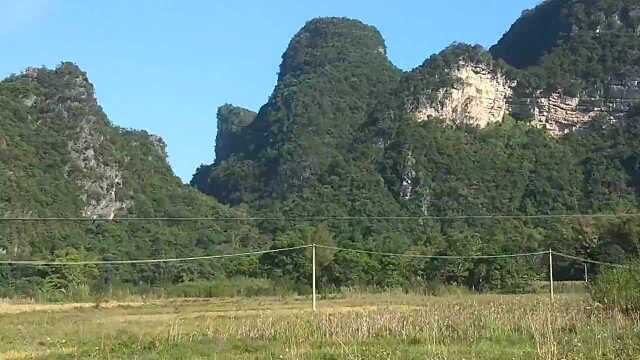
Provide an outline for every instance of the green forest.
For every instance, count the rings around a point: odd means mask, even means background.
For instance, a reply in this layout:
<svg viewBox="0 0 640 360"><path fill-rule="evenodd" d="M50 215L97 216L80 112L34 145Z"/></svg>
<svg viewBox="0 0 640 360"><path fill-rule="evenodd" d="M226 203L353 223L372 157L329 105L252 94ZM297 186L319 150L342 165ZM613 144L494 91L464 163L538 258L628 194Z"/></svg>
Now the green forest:
<svg viewBox="0 0 640 360"><path fill-rule="evenodd" d="M114 205L113 221L0 221L0 260L43 260L70 261L191 257L317 244L371 251L428 255L464 255L505 254L553 250L593 260L622 263L637 257L640 247L640 219L632 217L520 218L451 218L457 216L599 214L631 214L640 212L640 107L629 99L640 96L640 0L549 0L524 13L492 48L456 42L409 72L400 70L388 60L384 39L376 28L348 18L320 18L309 21L293 38L284 53L273 94L257 112L227 104L218 108L214 161L197 168L189 186L181 183L168 166L162 143L145 132L119 128L111 123L99 106L86 74L72 63L62 63L57 69L35 68L0 81L0 218L83 217L87 204L99 203L107 194ZM146 289L216 280L258 278L270 281L271 286L307 293L312 263L307 249L241 258L171 264L101 265L72 268L0 265L0 296L34 295L35 290L53 298L75 291L100 292L119 287ZM532 118L509 112L501 121L481 128L469 123L453 125L445 119L416 120L406 104L424 98L434 102L440 90L458 86L450 71L460 63L478 64L514 79L515 93L542 96L555 93L609 103L616 102L621 117L613 121L604 114L568 134L558 137L532 124ZM546 258L458 260L407 259L320 249L318 255L319 287L328 291L345 287L412 288L454 284L482 291L526 292L531 282L546 278ZM554 276L563 281L583 278L583 263L558 259ZM234 218L226 221L125 220L133 218ZM70 151L70 141L84 145L80 158ZM409 217L403 220L367 219L381 217ZM275 218L283 220L245 220L241 218Z"/></svg>

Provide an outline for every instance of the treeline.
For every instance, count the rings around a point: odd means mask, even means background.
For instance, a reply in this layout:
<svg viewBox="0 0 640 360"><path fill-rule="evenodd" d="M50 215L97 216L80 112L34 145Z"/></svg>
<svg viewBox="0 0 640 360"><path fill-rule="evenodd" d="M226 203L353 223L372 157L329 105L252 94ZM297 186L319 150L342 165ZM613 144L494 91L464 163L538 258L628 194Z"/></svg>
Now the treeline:
<svg viewBox="0 0 640 360"><path fill-rule="evenodd" d="M279 249L314 244L358 250L396 253L410 255L471 255L510 254L549 248L598 260L617 263L637 255L640 220L590 220L585 218L568 220L550 219L513 220L491 219L462 221L404 220L400 221L376 220L378 226L392 225L394 230L375 236L362 236L363 227L346 224L342 221L328 222L318 225L282 224L284 231L279 231L268 249ZM113 296L124 291L128 294L168 295L209 294L218 296L239 295L261 295L281 293L309 294L312 265L310 248L258 255L168 263L47 266L15 265L0 265L0 297L28 297L50 301ZM317 280L320 291L330 293L345 288L400 288L411 292L433 290L445 285L459 285L478 291L517 293L535 291L535 282L548 280L548 259L547 255L497 259L433 259L390 256L317 248ZM251 250L240 236L235 246L213 247L208 251L187 252L183 246L179 251L158 248L172 242L156 236L152 252L116 247L106 254L90 242L81 245L62 247L44 260L64 262L186 257L236 253ZM580 280L584 278L584 268L581 262L555 257L555 280ZM186 233L173 232L173 244L184 243ZM119 228L112 224L92 224L84 235L103 227ZM589 265L590 276L594 277L601 271L598 265ZM131 239L132 244L146 243L144 238ZM582 241L588 240L599 242L589 248ZM22 229L8 226L10 230L22 234ZM113 232L100 239L113 239ZM9 259L6 255L0 255L0 260Z"/></svg>

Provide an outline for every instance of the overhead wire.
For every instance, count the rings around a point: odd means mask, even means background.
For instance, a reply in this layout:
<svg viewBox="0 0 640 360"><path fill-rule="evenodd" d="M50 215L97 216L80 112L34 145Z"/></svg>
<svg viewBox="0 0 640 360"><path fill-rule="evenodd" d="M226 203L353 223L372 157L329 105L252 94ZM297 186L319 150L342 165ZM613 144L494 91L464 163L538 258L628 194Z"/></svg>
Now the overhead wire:
<svg viewBox="0 0 640 360"><path fill-rule="evenodd" d="M400 253L383 252L312 244L293 247L227 254L201 256L177 258L142 259L132 260L99 260L77 261L58 261L36 260L0 260L0 264L9 265L52 266L104 265L139 264L168 263L194 261L257 255L290 251L315 247L321 249L340 251L372 255L409 258L469 260L476 259L493 259L536 256L551 254L579 261L584 263L588 263L625 268L629 268L629 266L583 258L549 250L545 251L505 254L481 255L431 255Z"/></svg>
<svg viewBox="0 0 640 360"><path fill-rule="evenodd" d="M578 218L623 218L640 217L640 213L614 213L610 214L540 214L528 215L506 214L474 215L453 215L431 216L309 216L287 217L133 217L111 218L67 217L4 217L0 218L0 222L22 221L27 222L113 222L179 221L285 221L296 222L332 220L341 221L367 221L390 220L455 220L478 219L555 219Z"/></svg>

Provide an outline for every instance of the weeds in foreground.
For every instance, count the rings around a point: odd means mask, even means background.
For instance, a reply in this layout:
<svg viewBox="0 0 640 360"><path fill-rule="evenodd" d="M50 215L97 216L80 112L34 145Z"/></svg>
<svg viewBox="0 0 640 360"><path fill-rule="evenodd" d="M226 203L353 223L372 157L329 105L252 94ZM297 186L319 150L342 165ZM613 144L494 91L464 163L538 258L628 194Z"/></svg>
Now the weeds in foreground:
<svg viewBox="0 0 640 360"><path fill-rule="evenodd" d="M394 295L360 295L356 297L321 302L321 311L316 313L306 310L309 304L297 300L251 299L244 302L215 300L117 308L86 309L45 314L37 312L0 317L0 357L10 357L10 351L35 354L49 354L45 358L129 358L152 359L158 358L269 359L458 359L640 359L640 318L618 312L592 308L584 298L573 296L559 297L553 308L545 296L508 296L486 295L444 297L440 298ZM40 344L35 340L43 336L49 340Z"/></svg>

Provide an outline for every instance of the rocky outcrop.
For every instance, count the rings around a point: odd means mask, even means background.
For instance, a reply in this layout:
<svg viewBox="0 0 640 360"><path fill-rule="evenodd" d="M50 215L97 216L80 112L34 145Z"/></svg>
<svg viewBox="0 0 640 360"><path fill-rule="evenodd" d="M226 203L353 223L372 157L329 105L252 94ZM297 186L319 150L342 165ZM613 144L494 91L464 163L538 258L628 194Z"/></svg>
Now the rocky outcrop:
<svg viewBox="0 0 640 360"><path fill-rule="evenodd" d="M545 129L555 136L560 136L568 133L599 117L603 117L613 121L622 119L640 97L640 78L630 78L623 80L613 80L609 83L604 92L586 92L576 97L566 96L559 92L546 96L539 92L534 97L515 97L511 99L510 112L514 117L524 119L531 119L531 124Z"/></svg>
<svg viewBox="0 0 640 360"><path fill-rule="evenodd" d="M416 160L410 150L406 156L401 173L400 197L405 200L411 199L414 189L414 180L417 174L414 169Z"/></svg>
<svg viewBox="0 0 640 360"><path fill-rule="evenodd" d="M86 203L81 216L96 218L113 218L117 212L126 210L131 204L127 201L118 200L118 194L123 186L123 175L117 165L110 157L106 156L111 151L105 151L109 146L104 135L109 124L98 105L93 87L86 75L75 64L63 63L53 71L43 68L27 68L23 73L26 78L37 83L48 91L38 96L29 93L22 97L23 103L30 108L36 105L40 108L40 117L39 121L43 121L42 126L47 126L47 122L63 124L68 137L67 148L71 162L65 168L66 177L74 181L82 190L80 198ZM161 139L152 137L150 140L164 157L164 144Z"/></svg>
<svg viewBox="0 0 640 360"><path fill-rule="evenodd" d="M414 113L419 121L436 118L452 121L457 124L468 123L482 127L502 120L504 116L509 110L508 102L511 97L515 83L501 73L481 64L473 64L462 62L448 74L454 79L454 87L436 90L435 98L431 92L420 97Z"/></svg>
<svg viewBox="0 0 640 360"><path fill-rule="evenodd" d="M530 119L533 126L544 128L552 134L556 136L560 136L572 131L577 128L603 114L603 110L598 108L593 108L581 107L581 98L565 96L559 93L555 93L549 96L520 97L511 99L511 114L517 118Z"/></svg>
<svg viewBox="0 0 640 360"><path fill-rule="evenodd" d="M159 136L158 135L150 134L149 136L149 140L155 149L162 158L166 158L167 157L166 148L166 144L163 139Z"/></svg>
<svg viewBox="0 0 640 360"><path fill-rule="evenodd" d="M531 96L517 95L513 93L518 82L509 79L506 75L486 64L473 64L461 62L448 73L454 81L451 87L428 91L418 96L417 104L408 104L406 108L419 121L437 118L456 125L466 124L483 128L490 124L502 121L503 117L508 114L520 119L529 120L532 125L545 129L555 136L564 135L599 117L606 117L613 121L621 119L640 96L640 77L629 77L623 80L611 80L605 91L586 93L573 97L556 92L546 96L541 90L536 92Z"/></svg>
<svg viewBox="0 0 640 360"><path fill-rule="evenodd" d="M81 197L86 203L82 216L94 218L113 218L117 211L126 210L130 203L118 200L117 192L123 187L122 175L117 166L106 162L97 155L104 138L92 125L92 119L89 118L79 124L77 138L69 142L68 147L74 165L81 170L82 175L76 181L83 190Z"/></svg>
<svg viewBox="0 0 640 360"><path fill-rule="evenodd" d="M257 115L255 112L239 107L228 104L226 104L218 108L217 115L217 128L218 132L216 137L215 154L215 162L219 163L227 159L233 154L244 151L248 143L243 132L244 128L250 125L255 120Z"/></svg>

